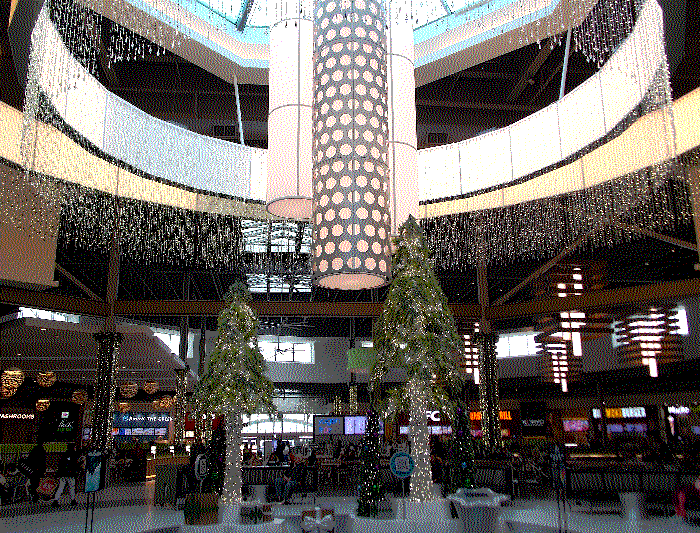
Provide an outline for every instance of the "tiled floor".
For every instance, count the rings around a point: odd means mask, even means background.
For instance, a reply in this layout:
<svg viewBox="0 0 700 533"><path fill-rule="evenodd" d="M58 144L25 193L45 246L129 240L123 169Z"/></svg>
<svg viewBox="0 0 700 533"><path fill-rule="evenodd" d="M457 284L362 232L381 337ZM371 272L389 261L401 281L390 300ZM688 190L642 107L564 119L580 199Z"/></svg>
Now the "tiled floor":
<svg viewBox="0 0 700 533"><path fill-rule="evenodd" d="M171 529L183 522L183 513L170 508L154 507L148 503L114 507L109 502L124 499L124 488L120 491L104 492L97 501L106 507L95 508L93 528L93 533L135 533ZM32 514L20 514L21 510L17 509L12 517L8 514L0 518L0 533L84 533L86 514L83 495L81 508L71 508L66 505L58 509L42 504L31 509ZM502 511L501 533L558 533L556 505L551 501L516 501ZM619 515L590 515L579 513L568 513L568 530L573 533L609 533L633 531L627 528ZM638 531L644 533L700 533L700 529L683 524L674 518L660 518L642 522ZM356 499L344 497L321 497L316 500L317 506L334 508L337 515L352 513L356 508ZM286 506L276 506L274 512L276 517L299 516L302 509L310 507L310 504ZM128 497L136 497L139 492L143 500L152 499L152 484L130 487Z"/></svg>

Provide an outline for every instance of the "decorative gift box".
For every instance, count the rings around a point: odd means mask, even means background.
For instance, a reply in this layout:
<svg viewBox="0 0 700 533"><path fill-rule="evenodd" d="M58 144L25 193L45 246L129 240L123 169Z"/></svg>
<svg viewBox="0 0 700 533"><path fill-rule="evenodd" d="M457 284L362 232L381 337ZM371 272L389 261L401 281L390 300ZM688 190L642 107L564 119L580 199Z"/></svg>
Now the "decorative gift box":
<svg viewBox="0 0 700 533"><path fill-rule="evenodd" d="M267 504L251 503L246 502L242 503L240 508L241 516L241 524L254 524L272 521L272 510L271 505Z"/></svg>

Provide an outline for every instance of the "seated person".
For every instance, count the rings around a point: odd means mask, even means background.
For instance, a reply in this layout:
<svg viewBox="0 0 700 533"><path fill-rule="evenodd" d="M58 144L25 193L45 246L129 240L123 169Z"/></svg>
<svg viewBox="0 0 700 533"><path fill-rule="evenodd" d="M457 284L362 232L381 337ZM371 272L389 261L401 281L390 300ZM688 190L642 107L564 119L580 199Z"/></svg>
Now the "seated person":
<svg viewBox="0 0 700 533"><path fill-rule="evenodd" d="M268 458L266 465L272 465L270 466L279 465L280 463L279 456L275 453L272 453Z"/></svg>
<svg viewBox="0 0 700 533"><path fill-rule="evenodd" d="M246 444L243 450L242 455L242 464L247 465L250 463L253 454L251 449L250 448L249 444Z"/></svg>
<svg viewBox="0 0 700 533"><path fill-rule="evenodd" d="M280 478L275 478L275 490L278 501L282 501L288 505L289 503L289 497L293 489L303 484L305 480L306 470L304 462L292 454L290 454L290 460L291 466L287 472Z"/></svg>

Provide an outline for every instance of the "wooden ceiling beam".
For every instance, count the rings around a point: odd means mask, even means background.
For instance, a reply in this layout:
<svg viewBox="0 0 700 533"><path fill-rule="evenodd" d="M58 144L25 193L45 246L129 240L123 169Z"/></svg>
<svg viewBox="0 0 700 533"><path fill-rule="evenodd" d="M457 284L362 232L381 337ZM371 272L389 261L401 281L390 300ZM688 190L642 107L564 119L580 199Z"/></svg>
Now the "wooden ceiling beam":
<svg viewBox="0 0 700 533"><path fill-rule="evenodd" d="M555 298L494 306L488 308L487 317L494 321L523 317L527 316L531 317L556 314L565 311L578 310L582 311L593 310L600 310L609 311L636 305L643 302L660 302L700 295L700 279L694 279L681 280L638 286L596 291L579 296L568 296L564 298Z"/></svg>
<svg viewBox="0 0 700 533"><path fill-rule="evenodd" d="M700 279L689 279L654 284L590 292L585 295L489 306L486 310L486 318L495 321L554 314L571 310L610 310L632 306L644 302L659 302L700 295ZM378 317L382 308L382 302L253 301L251 306L259 316L368 317ZM108 310L106 302L65 296L51 292L39 292L0 285L0 303L91 316L106 316ZM182 301L142 300L130 301L118 300L113 308L116 316L216 316L225 306L225 301ZM476 303L450 304L456 320L480 320L482 307Z"/></svg>

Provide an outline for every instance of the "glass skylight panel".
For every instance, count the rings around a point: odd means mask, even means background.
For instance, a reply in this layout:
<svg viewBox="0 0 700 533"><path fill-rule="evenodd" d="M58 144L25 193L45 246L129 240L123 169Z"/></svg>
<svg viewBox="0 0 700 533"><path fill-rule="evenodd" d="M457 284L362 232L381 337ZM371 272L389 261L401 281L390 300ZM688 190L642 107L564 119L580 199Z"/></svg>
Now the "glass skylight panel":
<svg viewBox="0 0 700 533"><path fill-rule="evenodd" d="M246 22L247 26L258 27L268 27L270 24L270 18L268 10L268 4L270 0L253 0L253 4Z"/></svg>
<svg viewBox="0 0 700 533"><path fill-rule="evenodd" d="M20 307L19 309L18 318L24 318L24 317L55 321L77 323L79 322L79 315L49 311L25 307Z"/></svg>
<svg viewBox="0 0 700 533"><path fill-rule="evenodd" d="M200 2L226 18L233 22L237 22L239 19L246 3L246 0L197 0Z"/></svg>
<svg viewBox="0 0 700 533"><path fill-rule="evenodd" d="M448 14L441 0L422 0L413 3L414 24L414 29L423 26Z"/></svg>

